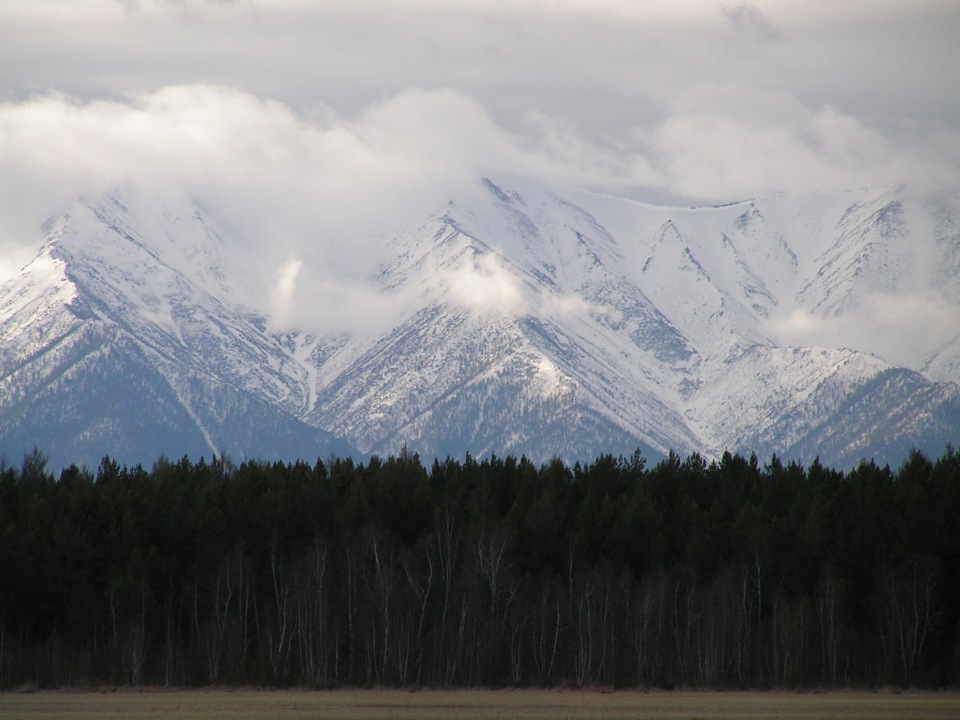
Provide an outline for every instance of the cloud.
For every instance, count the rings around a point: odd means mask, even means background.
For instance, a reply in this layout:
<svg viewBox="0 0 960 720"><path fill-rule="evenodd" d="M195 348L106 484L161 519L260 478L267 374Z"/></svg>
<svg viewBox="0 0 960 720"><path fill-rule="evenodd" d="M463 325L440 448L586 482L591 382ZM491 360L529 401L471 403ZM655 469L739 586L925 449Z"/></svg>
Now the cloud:
<svg viewBox="0 0 960 720"><path fill-rule="evenodd" d="M954 29L960 21L960 5L931 0L830 3L771 0L760 2L592 0L450 0L440 3L423 0L238 0L229 3L210 0L63 0L43 3L0 3L0 42L6 62L0 63L0 93L13 100L54 89L83 99L116 98L127 92L148 93L167 86L201 83L223 85L280 101L298 113L322 102L346 117L412 88L455 88L477 99L502 126L517 131L527 113L535 110L579 127L586 136L621 135L638 123L658 119L675 99L697 84L726 82L763 91L782 90L812 109L831 104L856 117L954 119L960 114L960 100L952 70L960 59ZM780 33L779 42L754 42Z"/></svg>
<svg viewBox="0 0 960 720"><path fill-rule="evenodd" d="M808 191L903 183L933 187L960 183L960 99L953 70L960 62L954 29L960 21L960 3L916 2L835 3L593 0L334 0L318 3L307 0L75 0L66 2L0 4L0 280L10 276L36 250L38 224L76 198L128 183L161 195L177 191L202 201L236 239L235 260L251 269L258 302L270 309L278 271L293 257L302 263L287 306L292 323L304 302L342 292L351 297L350 308L379 307L380 299L359 297L384 255L384 237L472 191L474 178L485 173L510 173L639 199L689 204L725 202L785 190Z"/></svg>
<svg viewBox="0 0 960 720"><path fill-rule="evenodd" d="M476 314L500 314L515 317L522 317L528 310L516 278L502 264L497 255L491 254L483 254L455 269L441 272L438 279L455 303Z"/></svg>
<svg viewBox="0 0 960 720"><path fill-rule="evenodd" d="M291 314L293 307L297 278L303 263L295 257L291 257L273 273L273 283L270 293L271 320L274 330L283 331L291 328Z"/></svg>
<svg viewBox="0 0 960 720"><path fill-rule="evenodd" d="M744 2L734 5L721 5L722 14L736 27L743 30L752 35L766 39L776 39L781 37L782 33L757 6L751 3Z"/></svg>
<svg viewBox="0 0 960 720"><path fill-rule="evenodd" d="M379 297L359 298L385 257L387 239L407 225L420 223L452 199L475 193L477 177L492 171L527 175L547 181L603 186L635 181L634 159L619 158L577 137L575 130L542 116L531 121L533 129L522 136L499 127L485 108L467 94L452 90L411 90L368 107L354 118L343 117L325 106L301 114L286 105L219 85L173 86L119 100L79 101L56 93L0 106L0 257L11 259L0 269L0 280L10 275L40 243L42 221L67 208L73 200L127 188L139 197L140 206L162 204L163 198L190 198L206 209L233 242L228 260L249 279L243 299L268 311L279 328L315 315L316 302L332 303L337 296L351 309L383 307ZM458 297L472 307L504 308L514 300L498 267L482 262L456 281ZM336 325L345 314L334 311L326 316Z"/></svg>
<svg viewBox="0 0 960 720"><path fill-rule="evenodd" d="M768 327L783 345L845 347L879 356L892 363L914 368L921 367L928 354L940 348L945 340L960 335L960 317L957 306L932 289L918 289L897 294L876 292L867 293L855 306L837 316L826 318L811 313L801 308L794 308L782 316L771 320Z"/></svg>
<svg viewBox="0 0 960 720"><path fill-rule="evenodd" d="M812 111L788 93L748 91L733 85L699 85L678 98L660 123L634 129L632 136L599 143L574 124L536 110L528 113L517 132L503 128L481 102L458 90L410 90L372 104L350 118L318 104L308 112L231 88L207 85L172 86L118 100L81 101L56 93L0 104L0 250L0 280L37 245L39 224L79 196L93 196L126 183L161 193L180 192L203 202L240 242L236 255L242 261L270 273L294 256L303 264L298 289L306 276L356 281L370 277L383 259L384 237L411 223L419 223L449 200L470 193L479 174L501 172L643 198L658 194L698 202L727 201L785 190L806 191L916 182L932 185L958 183L960 136L950 125L917 123L896 143L878 129L829 105Z"/></svg>
<svg viewBox="0 0 960 720"><path fill-rule="evenodd" d="M340 279L323 274L304 274L299 277L296 300L291 307L288 326L324 334L364 335L373 336L386 331L404 319L410 307L411 294L405 290L385 292L380 290L370 278L355 279L347 278Z"/></svg>
<svg viewBox="0 0 960 720"><path fill-rule="evenodd" d="M694 87L674 104L670 116L648 135L648 146L653 165L663 170L665 187L681 196L720 201L770 194L780 191L829 191L875 186L958 184L960 176L956 147L944 137L904 138L895 143L877 128L830 105L811 110L791 96L781 92L748 91L726 84ZM960 136L952 131L945 134L953 139Z"/></svg>

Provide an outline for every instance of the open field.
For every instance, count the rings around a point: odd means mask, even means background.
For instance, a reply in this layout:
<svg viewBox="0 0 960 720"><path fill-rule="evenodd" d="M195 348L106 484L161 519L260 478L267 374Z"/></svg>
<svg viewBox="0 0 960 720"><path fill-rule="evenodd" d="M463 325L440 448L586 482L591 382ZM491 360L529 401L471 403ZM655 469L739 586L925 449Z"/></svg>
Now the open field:
<svg viewBox="0 0 960 720"><path fill-rule="evenodd" d="M960 718L960 693L908 693L904 694L852 692L816 693L754 692L623 692L512 690L490 691L345 691L317 692L293 690L277 691L172 691L160 690L151 692L124 691L111 693L43 692L31 694L0 694L0 716L6 720L90 720L97 718L203 720L293 720L334 718L346 720L449 718L482 720L560 718L567 720L588 719L704 720L729 718L774 719L804 718L893 719Z"/></svg>

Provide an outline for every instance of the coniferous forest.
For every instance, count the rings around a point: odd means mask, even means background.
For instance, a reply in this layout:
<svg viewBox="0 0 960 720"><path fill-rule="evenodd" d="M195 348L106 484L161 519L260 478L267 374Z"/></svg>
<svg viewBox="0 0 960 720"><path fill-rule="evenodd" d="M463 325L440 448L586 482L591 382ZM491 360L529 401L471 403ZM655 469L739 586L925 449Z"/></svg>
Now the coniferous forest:
<svg viewBox="0 0 960 720"><path fill-rule="evenodd" d="M454 687L492 686L726 687L957 686L960 681L960 456L951 449L935 461L915 452L895 471L866 461L849 472L726 454L719 462L673 455L649 467L642 457L601 457L589 464L535 463L513 457L435 461L429 468L409 452L361 464L341 459L312 464L159 459L150 470L120 466L107 457L95 472L71 467L54 477L39 451L26 456L20 468L0 464L0 688L121 685L245 685Z"/></svg>

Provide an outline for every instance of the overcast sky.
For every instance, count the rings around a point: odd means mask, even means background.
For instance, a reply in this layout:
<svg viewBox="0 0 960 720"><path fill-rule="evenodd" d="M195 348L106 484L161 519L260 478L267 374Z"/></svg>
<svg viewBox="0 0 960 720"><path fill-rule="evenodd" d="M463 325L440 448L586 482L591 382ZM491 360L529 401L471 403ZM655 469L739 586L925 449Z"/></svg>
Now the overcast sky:
<svg viewBox="0 0 960 720"><path fill-rule="evenodd" d="M38 223L72 197L125 183L171 188L202 198L254 235L289 238L284 253L326 237L333 263L345 241L372 237L395 223L422 219L482 171L512 172L641 199L688 203L718 203L777 192L901 184L957 184L960 169L960 3L952 0L778 0L747 2L704 0L3 0L0 4L0 281L16 270L36 247Z"/></svg>

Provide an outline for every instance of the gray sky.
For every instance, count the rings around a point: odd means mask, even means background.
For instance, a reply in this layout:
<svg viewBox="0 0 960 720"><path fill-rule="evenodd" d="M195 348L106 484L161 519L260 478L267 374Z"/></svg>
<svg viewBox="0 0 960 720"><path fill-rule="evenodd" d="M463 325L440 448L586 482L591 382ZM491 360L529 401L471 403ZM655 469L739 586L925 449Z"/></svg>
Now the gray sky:
<svg viewBox="0 0 960 720"><path fill-rule="evenodd" d="M0 281L15 271L36 247L38 223L76 195L128 183L196 195L251 237L271 237L266 267L282 268L290 259L361 276L378 257L373 239L396 223L420 220L484 171L513 172L636 198L689 203L723 202L777 192L910 183L935 186L960 183L960 3L949 0L774 0L749 3L695 0L1 0L0 5Z"/></svg>

